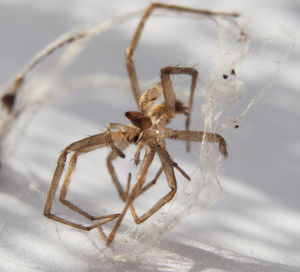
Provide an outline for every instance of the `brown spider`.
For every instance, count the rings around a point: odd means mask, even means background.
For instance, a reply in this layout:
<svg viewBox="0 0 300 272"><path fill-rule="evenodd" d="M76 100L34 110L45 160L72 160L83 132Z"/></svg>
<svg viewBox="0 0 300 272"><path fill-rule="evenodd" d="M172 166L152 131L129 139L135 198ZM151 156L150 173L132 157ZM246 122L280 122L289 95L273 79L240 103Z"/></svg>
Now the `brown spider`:
<svg viewBox="0 0 300 272"><path fill-rule="evenodd" d="M49 190L44 210L44 215L59 222L87 231L97 228L108 246L112 241L125 215L129 208L136 223L139 224L145 221L173 198L177 190L177 185L174 173L174 166L185 178L189 179L188 175L171 159L166 149L166 139L182 140L186 141L188 150L190 141L200 142L205 141L219 143L219 150L224 157L228 157L225 139L218 134L189 130L190 116L198 73L193 67L166 67L161 70L161 83L156 84L141 95L132 56L137 44L146 20L155 8L213 16L238 17L237 13L214 12L158 3L154 3L147 8L136 30L130 45L126 52L126 58L127 68L133 92L139 111L129 111L124 114L131 121L129 125L125 125L113 123L109 124L105 133L97 134L75 142L66 147L60 154L55 172ZM109 145L112 150L107 159L107 167L120 196L124 202L124 207L120 214L111 214L94 217L65 199L70 182L75 169L78 156ZM132 189L130 189L131 174L128 175L127 187L125 191L118 180L112 162L117 156L125 158L123 151L131 144L138 145L134 158L135 165L140 165L140 153L145 147L145 154L140 167L136 181ZM171 190L141 216L137 215L133 206L134 199L155 184L162 172L164 172L169 186ZM99 220L101 221L90 226L84 226L59 217L51 212L52 205L66 162L68 153L72 153L60 192L59 199L66 206L91 220ZM177 99L174 93L170 75L186 74L191 76L191 82L189 102L189 106L185 107L182 102ZM153 180L145 185L148 170L153 160L155 153L157 153L162 165ZM186 130L178 131L166 127L177 114L186 114ZM107 238L103 232L100 226L117 218L116 223ZM153 105L154 101L162 94L164 95L164 103Z"/></svg>

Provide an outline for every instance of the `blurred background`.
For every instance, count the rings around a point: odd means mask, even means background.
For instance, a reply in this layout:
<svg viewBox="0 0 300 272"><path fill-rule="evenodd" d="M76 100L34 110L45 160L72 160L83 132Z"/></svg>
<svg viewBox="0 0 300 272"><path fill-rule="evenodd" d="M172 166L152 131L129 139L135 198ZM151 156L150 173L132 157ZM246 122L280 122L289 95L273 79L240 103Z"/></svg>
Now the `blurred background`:
<svg viewBox="0 0 300 272"><path fill-rule="evenodd" d="M250 39L250 48L247 58L237 73L245 83L245 92L235 112L242 112L251 99L259 93L265 94L262 100L250 110L237 129L221 129L229 147L229 158L222 162L219 178L224 190L214 205L208 208L199 207L199 212L185 218L171 231L161 236L145 259L129 258L123 260L101 256L97 243L101 242L96 233L88 235L43 217L42 212L45 198L60 150L74 141L102 131L109 122L128 123L123 113L136 107L130 91L125 64L125 52L141 15L135 16L99 35L63 75L53 69L57 55L52 56L32 73L32 77L51 82L51 76L74 78L84 75L105 75L102 83L87 87L82 86L73 91L64 93L39 110L20 137L17 145L0 169L0 271L120 271L255 271L297 271L300 267L300 186L299 182L300 132L299 124L300 96L298 82L300 51L297 39L293 51L289 51L299 32L299 19L300 5L298 1L252 1L248 0L238 1L187 1L183 4L193 8L240 12L244 16ZM85 27L133 11L145 9L151 1L68 1L0 0L0 80L2 88L36 53L62 34L75 28ZM200 47L214 49L212 32L209 23L202 28L192 20L172 17L169 22L161 16L152 20L142 38L135 56L139 77L144 87L159 80L159 69L167 65L195 65L200 73L199 85L208 76L209 54ZM98 197L97 176L106 181L110 176L96 165L106 163L97 158L104 156L104 151L100 151L81 163L78 179L88 179L86 189L79 183L74 185L72 197L85 205L93 205L93 200ZM186 155L183 145L170 147L171 154L180 165L190 173L197 171L197 154ZM111 197L113 186L107 182L99 196L108 208L118 209ZM182 1L160 1L162 2L183 5ZM126 163L117 166L127 172ZM89 195L93 197L82 200L82 195ZM66 87L72 90L76 81ZM194 129L201 129L201 124L195 124ZM100 84L107 86L99 91ZM134 155L134 149L128 152ZM284 56L289 53L285 61Z"/></svg>

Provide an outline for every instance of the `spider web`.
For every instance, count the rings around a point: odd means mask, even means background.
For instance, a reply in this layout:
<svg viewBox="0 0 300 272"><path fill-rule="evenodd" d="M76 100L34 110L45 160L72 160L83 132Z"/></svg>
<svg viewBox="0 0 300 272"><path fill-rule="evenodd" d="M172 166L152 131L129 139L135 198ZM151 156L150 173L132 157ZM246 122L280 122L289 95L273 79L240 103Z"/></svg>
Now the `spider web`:
<svg viewBox="0 0 300 272"><path fill-rule="evenodd" d="M244 91L244 84L235 74L236 71L248 52L249 42L245 29L240 20L228 20L217 18L205 18L215 22L216 26L218 47L215 58L209 68L208 76L201 87L196 90L196 97L193 107L195 112L194 116L199 116L193 126L208 132L215 132L219 130L227 111L237 104ZM141 248L149 250L149 246L153 243L164 233L168 232L187 215L204 208L210 206L219 198L222 188L218 178L219 170L222 160L218 147L205 142L197 147L198 167L192 175L192 181L184 183L183 188L179 188L173 200L156 214L154 220L150 220L144 224L130 228L115 242L115 247L119 249L116 255L119 258L128 258L128 256L136 256L135 252L141 254ZM138 246L131 243L126 244L128 237L133 237ZM230 39L226 41L226 31L231 35ZM245 33L241 37L240 33ZM201 201L200 207L199 200Z"/></svg>
<svg viewBox="0 0 300 272"><path fill-rule="evenodd" d="M129 82L127 78L101 73L72 76L72 67L80 55L97 36L119 24L124 23L142 12L138 11L114 18L106 22L91 26L85 29L77 29L62 36L36 55L33 60L20 72L26 75L26 80L17 97L16 105L12 113L2 108L0 114L0 120L1 160L4 161L13 151L32 117L41 107L65 93L72 90L88 86L112 86L130 94ZM202 16L200 18L212 20L215 24L217 36L217 48L215 56L207 70L205 79L201 79L201 85L196 91L193 116L195 129L200 129L209 132L227 132L239 126L252 106L260 102L266 90L271 87L271 83L251 100L246 102L244 107L234 112L235 108L244 96L245 86L239 75L239 70L243 63L249 50L250 44L246 28L242 19L225 19ZM197 147L198 164L190 182L185 182L179 189L173 200L143 224L135 225L131 217L125 218L123 227L117 234L112 248L107 248L100 242L94 246L104 255L118 259L142 258L143 254L149 254L151 248L157 246L158 238L169 231L187 215L211 205L218 199L222 189L218 176L220 167L223 160L216 145L205 142ZM10 92L13 87L14 78L8 85L5 92ZM60 54L52 57L54 51L62 47ZM150 82L141 81L141 85L148 87ZM98 235L93 232L85 235ZM68 42L71 36L73 42ZM60 239L65 241L61 234ZM285 55L279 64L285 59ZM163 15L168 15L167 11ZM279 72L279 68L275 74Z"/></svg>

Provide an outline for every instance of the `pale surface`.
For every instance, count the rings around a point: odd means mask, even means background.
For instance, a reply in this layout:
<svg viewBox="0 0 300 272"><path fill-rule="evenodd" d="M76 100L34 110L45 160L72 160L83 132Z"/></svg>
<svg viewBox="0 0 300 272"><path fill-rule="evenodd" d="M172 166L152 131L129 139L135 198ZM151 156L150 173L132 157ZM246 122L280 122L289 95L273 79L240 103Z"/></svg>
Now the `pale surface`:
<svg viewBox="0 0 300 272"><path fill-rule="evenodd" d="M102 256L97 249L102 242L95 231L87 234L44 218L42 212L46 193L60 150L73 141L103 130L108 122L127 122L121 113L135 107L129 92L115 96L108 92L94 98L79 92L67 95L72 101L65 97L41 110L30 124L15 153L7 162L3 162L0 175L0 271L246 271L298 271L300 267L300 188L299 177L300 141L299 117L300 113L299 74L298 64L300 56L298 43L284 65L272 88L265 97L265 102L249 114L239 129L225 135L229 145L230 158L224 163L220 179L225 191L214 206L186 218L170 232L165 234L147 253L147 259L118 260ZM2 1L0 3L0 82L4 84L13 75L40 49L62 33L78 25L146 7L149 1L110 1L105 4L95 1L49 1ZM248 1L185 1L189 6L219 10L237 11L248 17L250 31L260 38L276 36L282 28L294 34L299 28L299 16L300 6L298 1ZM162 34L143 40L145 50L140 61L141 77L146 80L157 76L162 65L181 63L180 57L185 53L192 62L194 46L187 44L183 53L182 41L177 45L169 46L175 41ZM126 77L124 53L134 29L124 28L122 32L113 31L104 36L103 48L93 48L92 56L96 56L99 49L99 58L90 60L91 69ZM100 196L108 207L114 208L114 197L112 185L107 181L107 191L98 191L96 175L109 180L108 174L93 173L94 169L84 162L80 176L91 178L90 184L95 187L85 189L92 196L81 203L92 204L94 199ZM249 69L245 76L247 80L247 97L253 97L252 93L265 86L269 78L264 78L264 73ZM191 157L183 149L173 151L172 155L181 166L196 168ZM277 43L266 56L269 60L274 54L274 62L287 51L286 40L281 48ZM73 185L74 198L82 199L82 184ZM93 155L95 166L98 162L97 155ZM160 56L167 56L162 64ZM175 53L175 58L170 51L171 46ZM176 55L179 44L181 51ZM249 53L255 55L255 50Z"/></svg>

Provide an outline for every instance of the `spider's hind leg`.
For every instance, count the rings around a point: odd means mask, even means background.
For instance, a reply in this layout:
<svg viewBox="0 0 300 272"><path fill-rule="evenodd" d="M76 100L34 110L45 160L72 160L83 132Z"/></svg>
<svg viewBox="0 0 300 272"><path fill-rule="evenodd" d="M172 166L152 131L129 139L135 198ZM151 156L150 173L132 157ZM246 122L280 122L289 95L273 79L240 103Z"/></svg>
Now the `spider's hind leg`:
<svg viewBox="0 0 300 272"><path fill-rule="evenodd" d="M92 221L95 220L106 219L110 219L112 220L118 216L118 214L113 214L101 216L96 217L91 215L76 205L67 200L66 199L67 192L73 175L76 167L77 159L80 154L81 153L75 152L74 153L69 162L69 164L67 172L60 190L59 199L61 203L71 209Z"/></svg>
<svg viewBox="0 0 300 272"><path fill-rule="evenodd" d="M49 218L64 224L83 230L88 231L94 228L100 227L102 225L115 219L120 214L112 214L101 216L95 217L89 214L70 202L65 199L70 182L76 166L77 158L80 154L87 153L93 150L101 148L107 145L107 138L106 133L100 133L75 142L71 144L62 151L59 157L55 171L49 189L44 209L44 215ZM54 214L51 210L58 186L60 181L65 167L68 154L74 152L70 160L68 168L61 190L60 197L60 201L70 209L91 220L102 219L102 221L89 226L84 226L82 225L63 218ZM120 138L118 132L115 132L114 136L115 140Z"/></svg>

